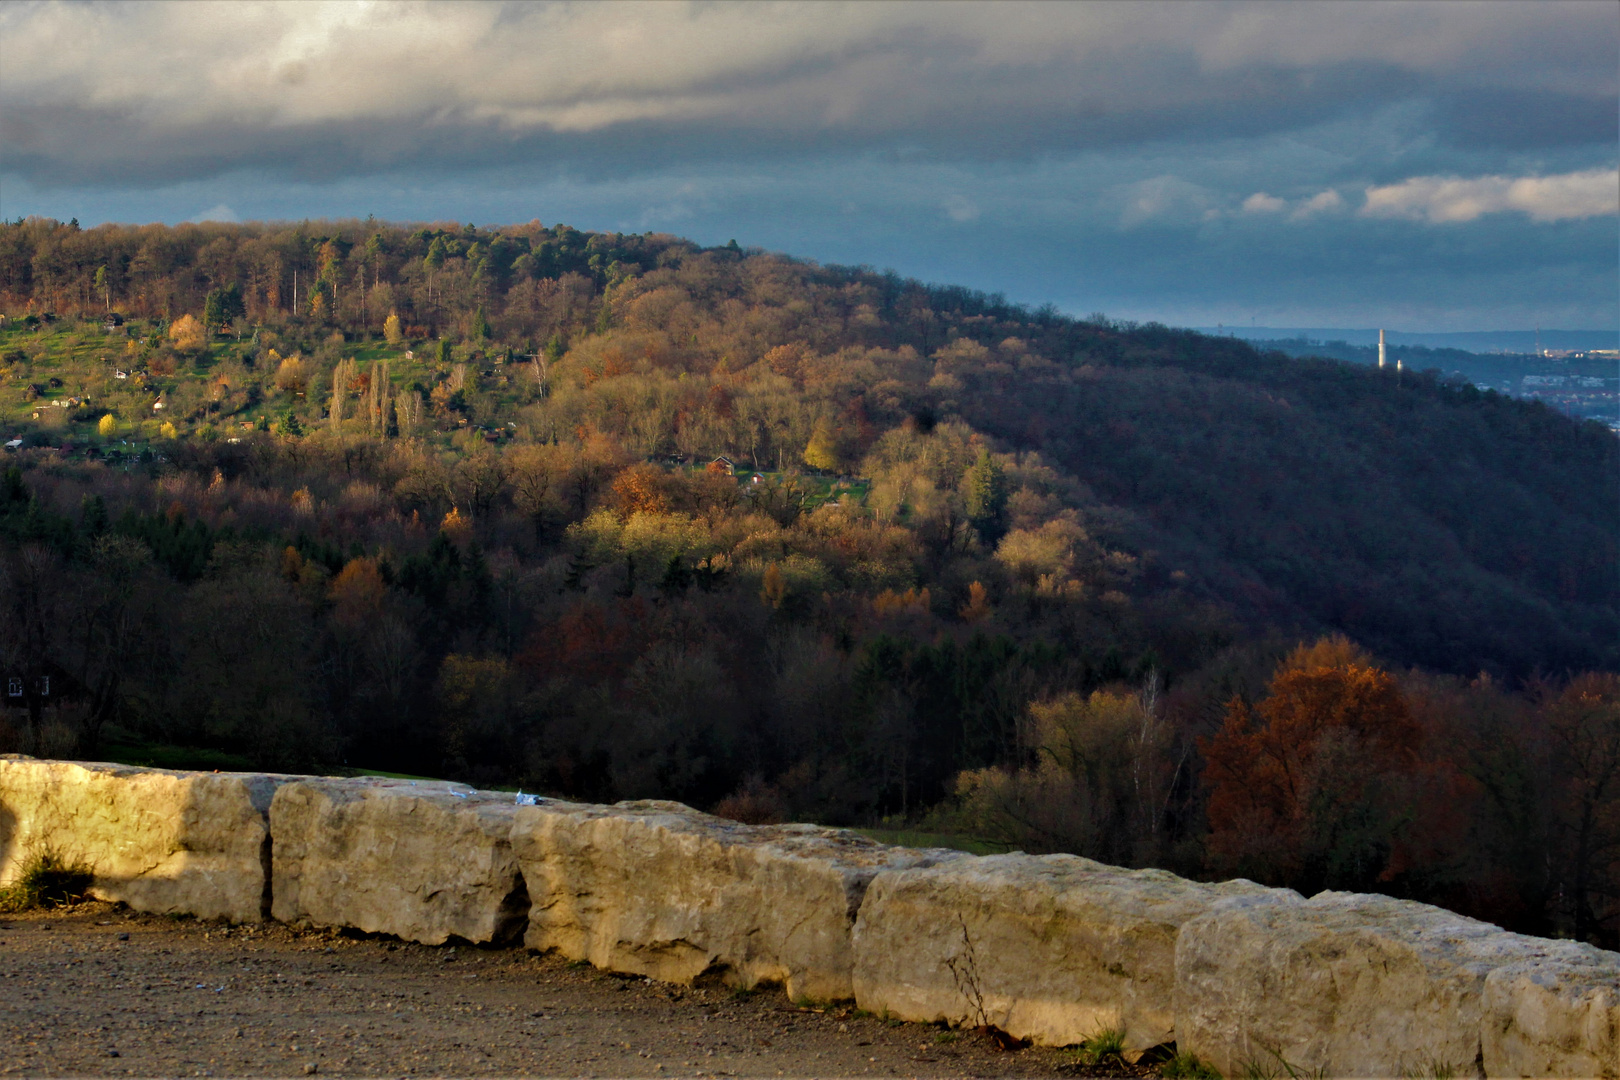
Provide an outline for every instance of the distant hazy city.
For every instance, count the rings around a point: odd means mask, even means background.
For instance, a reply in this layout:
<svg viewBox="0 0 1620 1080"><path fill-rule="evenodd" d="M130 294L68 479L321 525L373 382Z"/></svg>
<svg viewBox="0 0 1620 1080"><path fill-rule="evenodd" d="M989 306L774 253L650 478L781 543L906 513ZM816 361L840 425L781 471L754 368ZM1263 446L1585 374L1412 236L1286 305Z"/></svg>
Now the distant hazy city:
<svg viewBox="0 0 1620 1080"><path fill-rule="evenodd" d="M1612 331L1520 331L1440 333L1431 334L1388 332L1388 361L1412 372L1436 371L1442 379L1465 380L1483 390L1492 390L1516 397L1539 400L1569 416L1601 421L1620 433L1620 335ZM1205 332L1235 336L1295 356L1313 355L1376 364L1378 330L1217 326L1199 328Z"/></svg>

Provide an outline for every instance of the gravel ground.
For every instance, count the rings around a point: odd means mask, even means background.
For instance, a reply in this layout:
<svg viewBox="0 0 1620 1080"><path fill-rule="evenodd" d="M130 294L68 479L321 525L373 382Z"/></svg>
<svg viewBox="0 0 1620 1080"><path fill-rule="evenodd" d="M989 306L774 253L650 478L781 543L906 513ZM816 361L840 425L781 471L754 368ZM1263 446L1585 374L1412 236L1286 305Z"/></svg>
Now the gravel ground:
<svg viewBox="0 0 1620 1080"><path fill-rule="evenodd" d="M986 1036L923 1025L890 1023L846 1009L811 1011L794 1007L779 990L741 995L722 988L694 989L617 976L520 950L422 946L384 938L328 932L298 932L277 924L243 927L134 913L120 906L90 902L63 909L0 917L0 1074L32 1076L755 1076L899 1076L918 1077L1082 1075L1071 1050L998 1050Z"/></svg>

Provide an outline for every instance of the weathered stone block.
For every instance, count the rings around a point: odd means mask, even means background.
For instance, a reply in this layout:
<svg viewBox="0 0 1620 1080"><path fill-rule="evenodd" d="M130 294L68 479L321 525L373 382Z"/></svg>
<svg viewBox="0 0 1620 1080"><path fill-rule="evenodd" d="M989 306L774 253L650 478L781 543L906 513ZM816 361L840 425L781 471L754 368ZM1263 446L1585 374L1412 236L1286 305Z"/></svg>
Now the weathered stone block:
<svg viewBox="0 0 1620 1080"><path fill-rule="evenodd" d="M9 755L0 759L0 885L14 881L34 852L48 850L89 865L95 874L91 894L148 912L177 913L242 922L259 920L267 916L269 835L267 812L274 790L291 778L265 774L179 772L108 764L39 760Z"/></svg>
<svg viewBox="0 0 1620 1080"><path fill-rule="evenodd" d="M1223 902L1210 913L1184 926L1178 943L1176 993L1178 1046L1204 1057L1228 1075L1240 1074L1250 1061L1276 1070L1284 1060L1295 1069L1345 1077L1425 1075L1448 1069L1455 1075L1477 1075L1483 1067L1481 1039L1486 979L1495 970L1525 957L1528 939L1432 906L1372 895L1325 892L1307 901L1296 897L1242 897Z"/></svg>
<svg viewBox="0 0 1620 1080"><path fill-rule="evenodd" d="M671 802L636 802L607 807L548 802L518 810L512 838L532 899L526 945L589 961L604 969L637 973L672 982L690 982L707 973L744 987L779 981L792 997L831 1000L852 998L852 927L868 883L878 871L959 858L961 853L889 848L852 833L806 825L748 826L713 817Z"/></svg>
<svg viewBox="0 0 1620 1080"><path fill-rule="evenodd" d="M1268 891L1246 880L1206 886L1160 870L1125 870L1071 855L1031 856L1016 854L960 860L932 868L880 873L868 891L855 929L855 992L860 1007L910 1020L995 1025L1014 1035L1048 1045L1072 1045L1105 1029L1123 1028L1129 1048L1142 1049L1176 1038L1173 1004L1176 937L1181 924L1208 911L1217 900L1232 895L1265 895Z"/></svg>
<svg viewBox="0 0 1620 1080"><path fill-rule="evenodd" d="M1620 1077L1620 954L1577 943L1520 938L1521 957L1491 971L1485 978L1482 1033L1483 1064L1488 1077Z"/></svg>
<svg viewBox="0 0 1620 1080"><path fill-rule="evenodd" d="M307 779L280 787L269 810L273 844L273 916L287 923L355 928L434 945L456 938L475 943L509 940L521 932L529 901L508 839L515 809L512 796L481 792L457 784L360 778L351 780Z"/></svg>

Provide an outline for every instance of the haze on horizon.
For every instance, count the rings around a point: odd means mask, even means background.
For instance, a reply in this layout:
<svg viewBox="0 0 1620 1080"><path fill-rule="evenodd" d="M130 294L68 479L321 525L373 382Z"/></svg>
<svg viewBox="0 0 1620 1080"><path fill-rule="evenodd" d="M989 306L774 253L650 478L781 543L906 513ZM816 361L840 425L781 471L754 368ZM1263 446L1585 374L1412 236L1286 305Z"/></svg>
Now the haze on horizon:
<svg viewBox="0 0 1620 1080"><path fill-rule="evenodd" d="M11 3L0 9L0 216L77 217L81 223L367 217L395 220L562 221L586 230L671 232L716 245L728 240L827 262L873 265L1065 310L1184 325L1389 326L1411 331L1620 327L1620 132L1617 127L1620 8L1606 0L1526 3L879 4Z"/></svg>

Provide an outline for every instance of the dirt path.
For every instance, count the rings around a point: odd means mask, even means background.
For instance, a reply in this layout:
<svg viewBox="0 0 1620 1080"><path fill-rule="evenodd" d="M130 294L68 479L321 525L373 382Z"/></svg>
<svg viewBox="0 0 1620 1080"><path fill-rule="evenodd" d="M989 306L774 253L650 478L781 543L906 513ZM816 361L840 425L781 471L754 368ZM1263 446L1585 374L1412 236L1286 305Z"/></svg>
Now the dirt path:
<svg viewBox="0 0 1620 1080"><path fill-rule="evenodd" d="M688 989L611 975L518 950L427 947L385 939L296 932L279 925L250 928L139 914L99 902L50 912L0 917L0 1074L106 1076L430 1076L1077 1076L1073 1052L1044 1050L998 1051L984 1037L861 1016L798 1010L778 991L738 996L724 989Z"/></svg>

